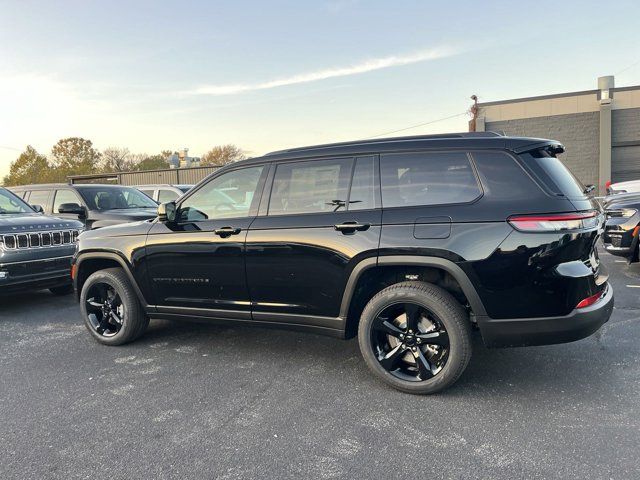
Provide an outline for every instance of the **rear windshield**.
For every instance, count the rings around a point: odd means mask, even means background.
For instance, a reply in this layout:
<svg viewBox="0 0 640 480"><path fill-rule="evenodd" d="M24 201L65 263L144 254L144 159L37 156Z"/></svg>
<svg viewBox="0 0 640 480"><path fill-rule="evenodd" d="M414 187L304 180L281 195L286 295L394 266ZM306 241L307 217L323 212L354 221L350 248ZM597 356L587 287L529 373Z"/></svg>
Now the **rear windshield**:
<svg viewBox="0 0 640 480"><path fill-rule="evenodd" d="M554 156L542 154L526 154L526 165L531 169L534 174L552 193L570 198L585 197L585 188L580 181L576 179L564 164L559 159Z"/></svg>

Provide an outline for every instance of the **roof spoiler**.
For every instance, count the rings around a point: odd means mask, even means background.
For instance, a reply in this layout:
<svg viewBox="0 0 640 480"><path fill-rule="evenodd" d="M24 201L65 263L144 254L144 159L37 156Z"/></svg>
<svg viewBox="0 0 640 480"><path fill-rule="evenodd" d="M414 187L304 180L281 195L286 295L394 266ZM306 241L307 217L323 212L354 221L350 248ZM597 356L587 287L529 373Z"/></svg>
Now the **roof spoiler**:
<svg viewBox="0 0 640 480"><path fill-rule="evenodd" d="M565 152L565 148L561 143L553 141L546 141L542 142L538 142L525 145L517 148L512 151L518 154L538 150L545 150L552 154L557 155Z"/></svg>

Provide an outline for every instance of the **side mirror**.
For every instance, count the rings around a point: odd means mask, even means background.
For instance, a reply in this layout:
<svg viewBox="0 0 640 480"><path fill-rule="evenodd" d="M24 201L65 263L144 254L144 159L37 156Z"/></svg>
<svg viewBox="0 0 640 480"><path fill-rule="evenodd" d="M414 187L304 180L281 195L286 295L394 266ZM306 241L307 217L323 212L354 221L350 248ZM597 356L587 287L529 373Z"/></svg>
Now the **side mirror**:
<svg viewBox="0 0 640 480"><path fill-rule="evenodd" d="M70 214L74 214L79 216L77 217L84 217L86 214L84 207L76 203L64 203L59 206L57 213Z"/></svg>
<svg viewBox="0 0 640 480"><path fill-rule="evenodd" d="M40 205L35 204L30 206L38 213L44 213L44 210L42 206Z"/></svg>
<svg viewBox="0 0 640 480"><path fill-rule="evenodd" d="M588 194L594 191L596 187L592 184L588 184L590 185L586 185L584 191L585 194Z"/></svg>
<svg viewBox="0 0 640 480"><path fill-rule="evenodd" d="M176 218L177 207L174 201L159 204L157 211L159 220L163 222L174 222Z"/></svg>

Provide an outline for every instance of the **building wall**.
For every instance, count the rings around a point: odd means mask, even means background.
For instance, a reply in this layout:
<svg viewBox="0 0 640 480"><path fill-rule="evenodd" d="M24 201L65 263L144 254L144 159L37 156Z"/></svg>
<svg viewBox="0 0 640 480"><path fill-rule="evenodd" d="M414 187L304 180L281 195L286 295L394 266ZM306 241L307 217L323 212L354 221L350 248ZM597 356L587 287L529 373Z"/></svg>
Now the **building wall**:
<svg viewBox="0 0 640 480"><path fill-rule="evenodd" d="M640 108L628 108L630 109L616 110L612 110L612 181L615 182L640 179Z"/></svg>
<svg viewBox="0 0 640 480"><path fill-rule="evenodd" d="M599 112L583 112L561 115L540 116L497 121L485 121L485 131L504 131L507 135L546 138L560 141L566 147L566 152L559 157L576 177L585 184L598 184L599 149Z"/></svg>

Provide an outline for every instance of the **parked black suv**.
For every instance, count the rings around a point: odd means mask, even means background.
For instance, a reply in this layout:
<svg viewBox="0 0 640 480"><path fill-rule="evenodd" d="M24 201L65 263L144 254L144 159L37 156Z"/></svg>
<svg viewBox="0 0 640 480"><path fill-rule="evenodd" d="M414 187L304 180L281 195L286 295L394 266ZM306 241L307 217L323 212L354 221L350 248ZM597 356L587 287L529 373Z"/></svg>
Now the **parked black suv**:
<svg viewBox="0 0 640 480"><path fill-rule="evenodd" d="M80 220L84 223L87 229L94 229L133 221L156 218L157 202L135 188L116 185L82 184L37 184L9 188L16 194L31 204L41 206L45 213L63 218Z"/></svg>
<svg viewBox="0 0 640 480"><path fill-rule="evenodd" d="M600 209L555 155L564 148L553 140L506 137L491 132L363 141L286 150L235 163L214 173L177 201L160 205L158 220L107 228L82 235L74 262L75 280L82 313L90 333L101 343L115 345L133 340L145 330L149 317L168 319L195 317L212 321L287 327L349 338L357 334L364 360L377 376L398 389L414 393L432 393L451 385L463 372L471 355L471 329L477 325L487 346L519 346L569 342L590 335L609 319L613 306L613 294L595 248L604 221Z"/></svg>
<svg viewBox="0 0 640 480"><path fill-rule="evenodd" d="M0 187L0 294L5 295L18 291L47 288L56 295L73 293L73 287L70 274L71 259L74 254L78 235L83 228L81 222L45 216L34 209L8 190Z"/></svg>

